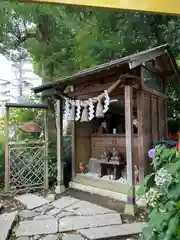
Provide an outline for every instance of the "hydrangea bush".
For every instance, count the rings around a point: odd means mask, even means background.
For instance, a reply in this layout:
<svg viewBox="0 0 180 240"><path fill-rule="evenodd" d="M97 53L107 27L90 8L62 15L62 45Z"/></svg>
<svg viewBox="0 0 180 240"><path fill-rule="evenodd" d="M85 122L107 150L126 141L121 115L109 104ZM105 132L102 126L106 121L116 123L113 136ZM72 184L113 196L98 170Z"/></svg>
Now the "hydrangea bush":
<svg viewBox="0 0 180 240"><path fill-rule="evenodd" d="M143 239L148 240L180 240L180 151L178 152L174 149L170 149L163 145L159 145L152 149L148 153L152 165L153 171L150 175L146 176L142 183L140 189L139 194L144 196L146 200L147 204L148 218L148 227L144 229L144 234Z"/></svg>

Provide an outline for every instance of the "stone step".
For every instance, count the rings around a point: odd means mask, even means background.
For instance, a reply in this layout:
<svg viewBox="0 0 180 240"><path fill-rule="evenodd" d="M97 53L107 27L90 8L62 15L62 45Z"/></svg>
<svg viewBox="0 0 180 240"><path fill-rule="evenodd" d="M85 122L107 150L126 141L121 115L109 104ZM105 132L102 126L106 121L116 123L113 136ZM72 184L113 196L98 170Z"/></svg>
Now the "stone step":
<svg viewBox="0 0 180 240"><path fill-rule="evenodd" d="M104 226L113 225L122 224L121 218L119 214L115 213L111 213L111 214L98 215L82 216L70 216L63 218L59 220L59 232L63 232L74 231L80 229L97 227Z"/></svg>
<svg viewBox="0 0 180 240"><path fill-rule="evenodd" d="M90 240L94 240L111 239L117 237L121 237L139 234L140 232L141 234L143 229L146 225L146 223L130 223L132 224L127 224L115 225L111 226L97 227L86 229L82 229L78 231L79 233L85 237Z"/></svg>

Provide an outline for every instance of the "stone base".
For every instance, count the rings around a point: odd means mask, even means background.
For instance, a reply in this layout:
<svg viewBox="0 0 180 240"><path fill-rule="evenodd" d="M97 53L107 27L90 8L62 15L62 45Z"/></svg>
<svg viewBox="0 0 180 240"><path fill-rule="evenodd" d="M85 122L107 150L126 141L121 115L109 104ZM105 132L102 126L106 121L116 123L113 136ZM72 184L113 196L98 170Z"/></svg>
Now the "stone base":
<svg viewBox="0 0 180 240"><path fill-rule="evenodd" d="M130 215L135 216L137 212L137 206L133 204L127 204L125 205L124 214L126 215Z"/></svg>
<svg viewBox="0 0 180 240"><path fill-rule="evenodd" d="M56 186L55 191L56 194L60 194L64 192L65 192L65 186L63 185L59 186Z"/></svg>
<svg viewBox="0 0 180 240"><path fill-rule="evenodd" d="M127 204L127 195L123 194L119 192L119 193L112 191L107 190L105 189L93 187L89 185L82 184L75 182L70 182L69 187L74 189L90 193L92 194L96 194L104 197L108 197L119 201L126 202ZM142 208L146 207L146 203L144 199L142 199L136 198L136 202L137 206L142 207Z"/></svg>

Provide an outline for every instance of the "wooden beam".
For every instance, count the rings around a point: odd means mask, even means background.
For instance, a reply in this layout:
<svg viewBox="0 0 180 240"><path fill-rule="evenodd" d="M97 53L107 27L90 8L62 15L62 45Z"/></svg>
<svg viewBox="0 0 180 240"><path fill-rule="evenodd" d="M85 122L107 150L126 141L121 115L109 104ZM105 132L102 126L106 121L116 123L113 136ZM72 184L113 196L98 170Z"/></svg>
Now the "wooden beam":
<svg viewBox="0 0 180 240"><path fill-rule="evenodd" d="M46 104L36 104L22 103L7 103L4 105L8 108L27 108L42 109L48 109L48 105Z"/></svg>
<svg viewBox="0 0 180 240"><path fill-rule="evenodd" d="M142 89L143 91L151 95L153 95L160 98L167 99L168 98L167 95L164 94L154 90L145 86L143 86Z"/></svg>
<svg viewBox="0 0 180 240"><path fill-rule="evenodd" d="M153 73L154 74L159 75L163 75L163 72L158 69L154 68L152 64L146 63L147 64L143 65L143 69L144 68Z"/></svg>
<svg viewBox="0 0 180 240"><path fill-rule="evenodd" d="M61 92L56 92L54 95L55 99L57 96L57 99L64 99L68 98L69 99L74 99L71 97L66 93L64 93L60 91Z"/></svg>

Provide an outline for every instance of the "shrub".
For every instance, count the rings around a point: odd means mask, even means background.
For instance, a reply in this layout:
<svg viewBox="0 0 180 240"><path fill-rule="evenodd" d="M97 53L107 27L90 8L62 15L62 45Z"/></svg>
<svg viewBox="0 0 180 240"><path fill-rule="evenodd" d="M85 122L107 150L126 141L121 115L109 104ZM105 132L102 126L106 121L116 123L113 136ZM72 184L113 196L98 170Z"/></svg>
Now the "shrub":
<svg viewBox="0 0 180 240"><path fill-rule="evenodd" d="M145 197L147 202L148 220L148 227L144 229L144 238L150 240L175 240L180 239L180 151L178 152L174 149L169 149L163 145L158 145L153 149L149 151L149 156L152 160L153 173L147 176L146 176L140 189L140 193Z"/></svg>

